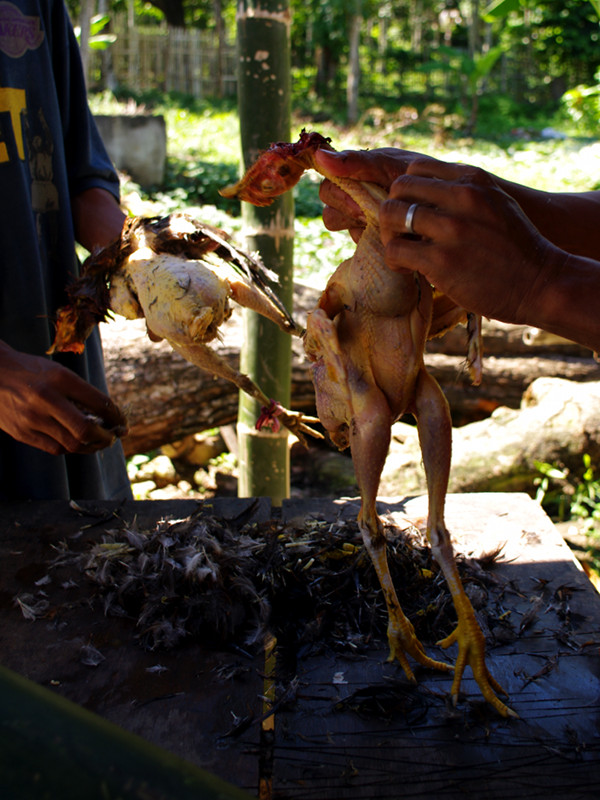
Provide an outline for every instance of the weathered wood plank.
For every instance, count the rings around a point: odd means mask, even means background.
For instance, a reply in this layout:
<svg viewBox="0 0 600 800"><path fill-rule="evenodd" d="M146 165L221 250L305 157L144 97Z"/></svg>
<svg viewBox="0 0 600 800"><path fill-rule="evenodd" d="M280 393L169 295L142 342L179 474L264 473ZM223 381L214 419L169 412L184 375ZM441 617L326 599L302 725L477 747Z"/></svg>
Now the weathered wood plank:
<svg viewBox="0 0 600 800"><path fill-rule="evenodd" d="M258 781L257 757L258 735L256 727L241 740L223 738L239 718L260 716L264 659L255 659L234 650L224 654L191 642L171 651L147 652L134 641L136 630L131 620L104 616L101 609L91 607L91 586L77 570L65 578L74 580L73 587L64 589L53 580L36 588L36 581L45 580L58 543L64 538L75 537L99 540L102 531L118 525L120 520L135 521L140 530L152 528L160 519L180 519L192 513L201 504L191 501L129 502L119 506L104 502L82 504L91 514L76 513L65 501L3 506L0 515L0 631L0 663L96 713L131 732L253 793ZM206 513L247 520L269 518L270 501L215 499L206 503ZM34 592L37 599L43 590L50 605L47 616L34 622L23 618L13 599L22 592ZM91 644L99 654L96 667L85 648Z"/></svg>
<svg viewBox="0 0 600 800"><path fill-rule="evenodd" d="M468 673L458 710L447 707L448 676L419 670L417 687L408 685L399 666L387 663L381 642L351 658L325 649L289 654L278 651L275 681L274 733L261 729L266 661L235 648L222 652L190 642L171 651L149 652L138 647L132 620L107 618L89 605L90 589L81 573L72 574L73 587L44 582L54 547L64 537L75 537L79 547L116 524L115 516L81 515L62 502L0 507L0 659L1 663L255 795L261 780L267 797L286 799L440 797L451 798L594 797L600 777L600 679L599 658L600 599L544 513L524 494L449 495L446 515L460 552L477 555L503 543L502 558L487 579L486 619L495 621L490 636L489 669L510 694L510 704L520 715L519 721L500 720L484 702ZM191 501L127 503L117 511L120 518L150 527L161 517L184 518L199 506ZM355 519L358 500L322 501L286 501L280 514L291 523L310 514L333 522L337 516ZM243 521L278 515L265 498L259 501L217 498L205 512ZM401 528L427 515L425 497L404 501L382 500L380 506ZM14 603L15 595L25 592L45 592L51 612L34 622L25 619ZM82 647L92 643L104 657L95 667L82 662ZM96 503L96 511L116 512L114 504ZM511 622L511 634L503 638L498 631Z"/></svg>
<svg viewBox="0 0 600 800"><path fill-rule="evenodd" d="M443 674L418 671L418 687L408 685L399 666L385 663L386 650L353 660L332 656L305 660L298 667L299 690L295 707L277 714L275 760L274 798L353 798L442 797L447 798L594 797L600 776L600 665L598 660L600 599L541 508L525 495L473 494L448 496L447 519L458 552L477 555L504 544L502 558L493 575L499 584L487 602L498 603L498 614L506 613L518 629L534 606L539 603L537 614L518 638L492 649L487 660L491 672L508 692L510 705L522 718L510 722L499 719L478 694L478 688L467 673L462 688L467 700L451 710L446 703L451 680ZM401 503L380 501L380 511L389 511L399 526L426 516L427 498L421 497ZM337 505L340 514L356 514L358 503ZM296 502L285 507L291 518L303 511ZM560 601L561 586L564 597L571 595L567 605ZM433 657L454 657L439 650Z"/></svg>

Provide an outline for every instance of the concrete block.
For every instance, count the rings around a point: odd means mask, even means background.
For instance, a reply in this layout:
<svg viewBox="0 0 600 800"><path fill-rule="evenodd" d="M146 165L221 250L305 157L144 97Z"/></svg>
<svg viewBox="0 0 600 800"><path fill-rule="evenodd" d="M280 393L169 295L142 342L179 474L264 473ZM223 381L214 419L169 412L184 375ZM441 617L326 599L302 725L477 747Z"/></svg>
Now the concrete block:
<svg viewBox="0 0 600 800"><path fill-rule="evenodd" d="M132 179L144 188L160 185L164 178L166 155L166 126L164 117L157 115L96 115L95 119L101 136L113 163L116 168L130 175Z"/></svg>

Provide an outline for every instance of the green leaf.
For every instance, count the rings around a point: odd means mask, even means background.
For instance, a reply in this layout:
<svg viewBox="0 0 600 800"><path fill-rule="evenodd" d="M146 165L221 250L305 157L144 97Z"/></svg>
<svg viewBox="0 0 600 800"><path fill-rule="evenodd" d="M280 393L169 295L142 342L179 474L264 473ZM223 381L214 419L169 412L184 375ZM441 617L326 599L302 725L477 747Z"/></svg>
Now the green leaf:
<svg viewBox="0 0 600 800"><path fill-rule="evenodd" d="M534 464L535 468L544 475L550 478L558 480L563 480L567 478L566 472L560 470L552 465L548 463L536 461L535 459Z"/></svg>
<svg viewBox="0 0 600 800"><path fill-rule="evenodd" d="M102 50L106 49L109 45L115 42L117 38L115 34L104 34L102 35L97 35L89 39L88 45L91 50Z"/></svg>
<svg viewBox="0 0 600 800"><path fill-rule="evenodd" d="M491 70L498 59L503 53L505 48L499 44L484 54L475 56L475 63L474 78L478 80L486 76Z"/></svg>
<svg viewBox="0 0 600 800"><path fill-rule="evenodd" d="M104 14L102 15L96 15L91 18L90 23L90 36L96 36L107 25L110 20L109 15Z"/></svg>
<svg viewBox="0 0 600 800"><path fill-rule="evenodd" d="M589 0L592 5L598 17L600 18L600 0Z"/></svg>
<svg viewBox="0 0 600 800"><path fill-rule="evenodd" d="M487 22L506 17L511 12L518 10L521 5L521 0L495 0L482 11L482 18ZM593 0L593 2L600 2L600 0Z"/></svg>

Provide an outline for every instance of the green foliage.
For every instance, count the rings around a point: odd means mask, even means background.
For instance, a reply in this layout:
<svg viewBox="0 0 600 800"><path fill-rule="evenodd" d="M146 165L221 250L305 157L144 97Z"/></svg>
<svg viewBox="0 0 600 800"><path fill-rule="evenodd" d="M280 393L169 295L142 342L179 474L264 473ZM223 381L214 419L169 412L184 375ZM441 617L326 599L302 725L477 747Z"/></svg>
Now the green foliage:
<svg viewBox="0 0 600 800"><path fill-rule="evenodd" d="M600 129L600 69L595 76L597 83L591 86L580 85L566 92L562 98L562 102L578 133L591 136L597 136Z"/></svg>
<svg viewBox="0 0 600 800"><path fill-rule="evenodd" d="M190 162L170 157L167 164L167 171L164 188L158 196L163 198L167 196L173 199L176 205L186 204L197 205L213 205L226 211L236 215L240 213L240 206L239 201L224 198L219 195L219 188L235 182L238 177L238 170L237 165L224 163L213 163L201 160Z"/></svg>
<svg viewBox="0 0 600 800"><path fill-rule="evenodd" d="M535 132L543 129L551 124L560 126L559 121L552 121L556 113L554 106L539 106L517 101L514 96L510 94L493 92L482 94L479 99L479 110L477 126L477 134L482 138L498 141L514 140L515 132L526 133L530 137L535 136Z"/></svg>
<svg viewBox="0 0 600 800"><path fill-rule="evenodd" d="M536 469L540 472L541 477L536 479L536 499L548 513L552 517L562 521L572 519L585 520L590 531L600 522L600 478L595 477L595 471L589 454L583 454L583 468L579 474L571 474L568 470L543 462L535 462Z"/></svg>
<svg viewBox="0 0 600 800"><path fill-rule="evenodd" d="M340 262L351 256L355 249L355 245L346 232L329 232L324 227L320 216L311 218L303 217L297 217L295 221L295 233L294 273L296 281L316 286L320 285L324 286L327 279Z"/></svg>
<svg viewBox="0 0 600 800"><path fill-rule="evenodd" d="M522 5L521 0L494 0L482 11L482 18L487 22L491 22L497 19L503 19L511 13L518 11Z"/></svg>
<svg viewBox="0 0 600 800"><path fill-rule="evenodd" d="M483 79L487 77L505 48L500 45L494 47L483 53L476 53L472 58L463 49L441 45L433 53L433 60L431 64L425 64L418 68L422 71L434 69L441 67L450 72L455 72L465 79L471 92L475 92Z"/></svg>
<svg viewBox="0 0 600 800"><path fill-rule="evenodd" d="M91 18L88 42L89 48L93 50L103 50L110 46L116 39L116 35L109 33L102 33L110 21L110 15L96 15ZM81 28L75 28L75 33L79 43L81 39Z"/></svg>

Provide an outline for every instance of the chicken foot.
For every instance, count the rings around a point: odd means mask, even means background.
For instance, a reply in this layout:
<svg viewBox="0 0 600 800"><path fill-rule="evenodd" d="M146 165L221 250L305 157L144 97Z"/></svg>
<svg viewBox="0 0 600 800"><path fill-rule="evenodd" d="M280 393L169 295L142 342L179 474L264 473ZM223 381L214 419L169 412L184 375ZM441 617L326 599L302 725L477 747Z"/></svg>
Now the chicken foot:
<svg viewBox="0 0 600 800"><path fill-rule="evenodd" d="M444 507L450 470L452 425L447 400L435 379L422 369L417 380L413 412L416 419L427 483L429 504L426 533L434 557L442 571L451 594L458 621L454 632L437 644L444 648L458 644L458 654L454 667L454 676L451 692L452 701L456 704L465 667L469 665L484 698L503 716L518 716L497 697L498 693L507 696L506 692L489 672L485 660L485 640L471 603L465 592L458 571L449 532L446 527L444 517Z"/></svg>
<svg viewBox="0 0 600 800"><path fill-rule="evenodd" d="M257 384L247 375L233 368L209 347L200 343L188 342L178 342L170 340L171 347L188 361L216 376L221 377L231 382L244 392L262 404L261 413L261 427L273 427L275 432L278 428L278 424L282 424L306 446L305 434L317 438L323 438L320 432L311 427L306 423L318 423L320 419L289 410L273 400L267 397Z"/></svg>
<svg viewBox="0 0 600 800"><path fill-rule="evenodd" d="M387 636L390 649L388 661L398 660L410 682L416 682L407 658L407 654L421 665L429 668L452 671L451 665L428 657L422 644L416 636L413 625L403 612L392 580L387 559L387 545L382 522L376 511L376 504L379 480L389 449L393 416L384 394L375 387L371 386L363 415L359 413L354 416L350 434L350 445L355 467L355 473L361 496L361 509L358 516L358 522L363 542L375 569L383 594L388 614L388 625Z"/></svg>

